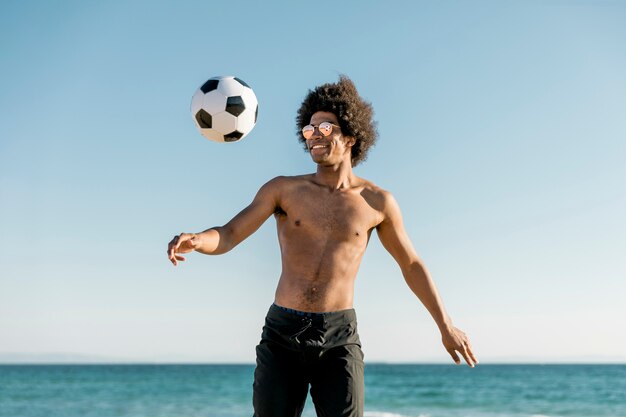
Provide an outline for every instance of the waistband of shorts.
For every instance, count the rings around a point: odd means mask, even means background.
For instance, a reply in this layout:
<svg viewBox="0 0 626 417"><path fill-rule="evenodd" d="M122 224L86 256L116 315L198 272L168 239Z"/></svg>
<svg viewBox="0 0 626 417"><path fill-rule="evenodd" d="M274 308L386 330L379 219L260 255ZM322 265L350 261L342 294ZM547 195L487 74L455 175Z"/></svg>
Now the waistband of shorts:
<svg viewBox="0 0 626 417"><path fill-rule="evenodd" d="M326 312L309 312L297 310L277 305L274 302L270 307L268 314L272 315L276 315L284 317L289 317L297 318L308 317L315 321L318 320L322 320L326 322L351 322L356 321L356 313L353 308L349 309Z"/></svg>

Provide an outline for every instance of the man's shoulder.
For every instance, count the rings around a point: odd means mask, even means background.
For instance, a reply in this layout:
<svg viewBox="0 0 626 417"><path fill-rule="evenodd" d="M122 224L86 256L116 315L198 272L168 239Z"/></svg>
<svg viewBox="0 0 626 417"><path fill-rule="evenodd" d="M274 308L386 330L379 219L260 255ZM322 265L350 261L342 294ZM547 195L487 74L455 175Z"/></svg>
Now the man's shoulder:
<svg viewBox="0 0 626 417"><path fill-rule="evenodd" d="M279 196L284 195L301 187L306 184L311 184L313 175L311 174L305 174L307 175L287 176L277 176L266 182L260 189L261 193L266 194L268 193L272 195Z"/></svg>
<svg viewBox="0 0 626 417"><path fill-rule="evenodd" d="M373 182L370 180L363 178L359 177L360 184L363 188L369 192L382 196L390 192L377 185Z"/></svg>
<svg viewBox="0 0 626 417"><path fill-rule="evenodd" d="M265 185L273 187L281 187L295 186L311 182L314 174L302 174L304 175L288 176L279 176L275 177L268 181Z"/></svg>
<svg viewBox="0 0 626 417"><path fill-rule="evenodd" d="M360 185L363 189L363 191L369 193L369 194L378 198L386 199L392 197L391 192L375 184L371 181L367 179L363 178L358 178L361 183Z"/></svg>
<svg viewBox="0 0 626 417"><path fill-rule="evenodd" d="M361 186L362 188L361 194L368 202L372 207L379 211L384 211L389 204L395 200L391 192L377 185L371 181L363 178L359 178L362 182Z"/></svg>

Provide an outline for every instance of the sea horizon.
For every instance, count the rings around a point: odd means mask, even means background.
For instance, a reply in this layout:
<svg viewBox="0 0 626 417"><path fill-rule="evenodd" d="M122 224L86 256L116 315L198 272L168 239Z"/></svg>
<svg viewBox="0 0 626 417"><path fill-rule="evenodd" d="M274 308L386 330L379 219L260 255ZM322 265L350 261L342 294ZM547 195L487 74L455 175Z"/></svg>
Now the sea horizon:
<svg viewBox="0 0 626 417"><path fill-rule="evenodd" d="M147 357L143 358L74 353L68 352L52 353L36 353L0 352L0 365L23 364L62 364L66 365L101 364L106 365L127 364L132 365L136 364L213 365L255 365L254 360L221 359L212 359L196 358L184 355L167 355L171 357ZM585 355L587 356L545 357L541 358L533 357L481 357L477 366L490 364L507 365L546 365L550 364L579 365L619 365L626 364L626 356L622 357L597 355ZM451 360L435 358L430 358L410 360L399 360L375 358L371 359L365 359L366 364L415 365L455 365Z"/></svg>
<svg viewBox="0 0 626 417"><path fill-rule="evenodd" d="M49 359L45 360L29 359L19 360L0 360L0 366L19 365L191 365L189 366L198 365L241 366L255 365L255 361L206 361L202 360L194 361L160 360L126 360L122 359L114 360L77 360ZM576 361L560 360L562 361L548 360L544 361L538 360L497 360L491 361L481 360L475 367L495 365L535 365L539 366L548 365L559 365L574 366L579 365L583 366L588 365L626 365L626 360L602 360ZM468 366L465 362L457 364L451 361L407 361L365 360L365 365L431 365L454 366Z"/></svg>
<svg viewBox="0 0 626 417"><path fill-rule="evenodd" d="M90 361L83 362L73 361L64 362L62 361L43 361L39 362L33 361L29 362L25 361L6 362L0 361L0 366L23 365L121 365L186 365L193 366L198 365L241 366L254 366L256 362L239 362L235 361L215 362L208 361L188 362L162 361ZM568 366L605 365L609 366L618 365L626 365L625 361L617 362L547 362L542 361L532 362L485 362L481 361L475 367L496 365L501 366L512 365L527 365L531 366L560 365ZM369 361L365 360L365 365L396 365L400 366L407 365L430 365L453 366L468 366L464 363L458 364L451 362L430 362L426 361L404 362L382 361Z"/></svg>

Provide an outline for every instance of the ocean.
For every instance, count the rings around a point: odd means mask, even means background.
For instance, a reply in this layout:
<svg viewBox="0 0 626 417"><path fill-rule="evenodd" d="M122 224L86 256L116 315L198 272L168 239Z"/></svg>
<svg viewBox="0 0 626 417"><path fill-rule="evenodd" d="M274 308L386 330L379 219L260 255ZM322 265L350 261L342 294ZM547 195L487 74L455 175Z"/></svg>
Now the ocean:
<svg viewBox="0 0 626 417"><path fill-rule="evenodd" d="M474 370L466 366L444 365L404 365L366 364L365 383L365 417L559 417L563 416L598 417L626 417L626 365L478 365ZM252 417L251 395L254 365L0 365L0 417ZM303 417L315 417L315 412L309 396Z"/></svg>

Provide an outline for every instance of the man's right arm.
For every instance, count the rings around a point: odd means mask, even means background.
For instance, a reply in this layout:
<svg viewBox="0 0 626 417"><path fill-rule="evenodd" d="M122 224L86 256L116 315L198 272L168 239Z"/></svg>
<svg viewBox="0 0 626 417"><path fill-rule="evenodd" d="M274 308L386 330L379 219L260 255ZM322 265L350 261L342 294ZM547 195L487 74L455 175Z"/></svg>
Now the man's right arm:
<svg viewBox="0 0 626 417"><path fill-rule="evenodd" d="M279 205L280 189L284 177L276 177L261 187L251 204L249 205L223 226L210 228L200 233L183 233L174 237L168 246L168 259L176 266L179 261L186 260L181 254L197 251L201 253L214 255L226 253L232 249L258 229L276 209Z"/></svg>

